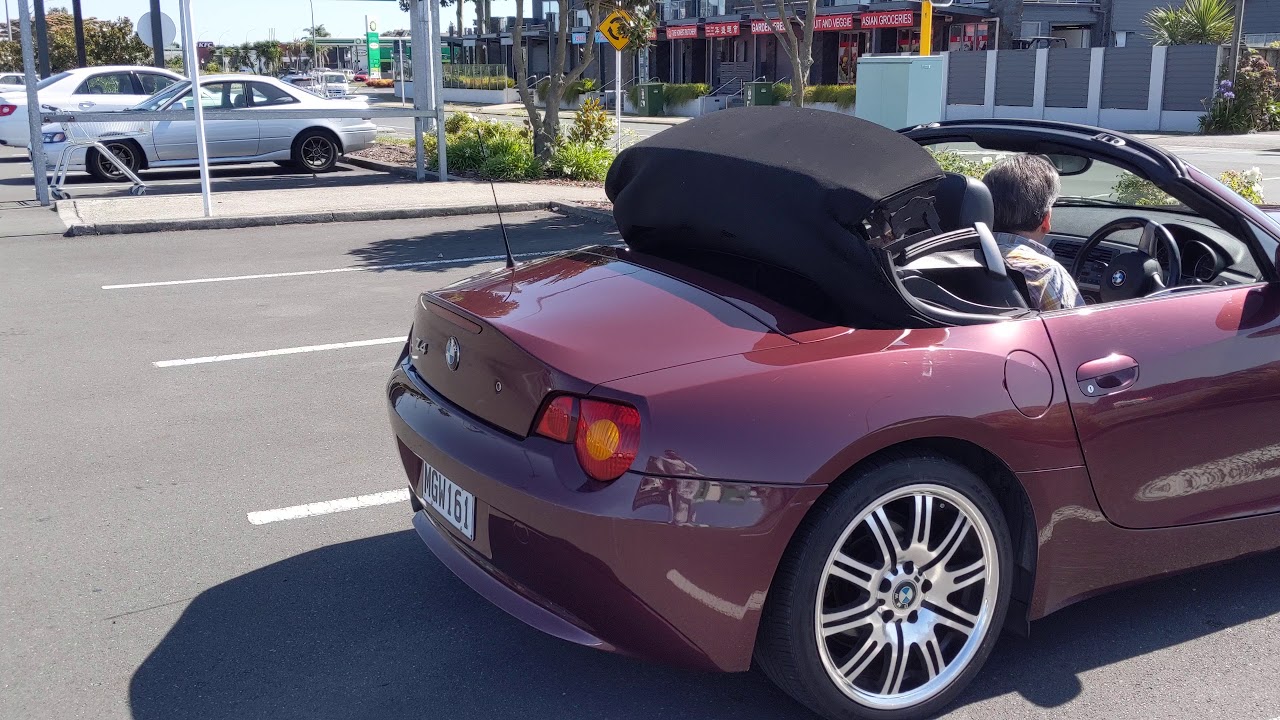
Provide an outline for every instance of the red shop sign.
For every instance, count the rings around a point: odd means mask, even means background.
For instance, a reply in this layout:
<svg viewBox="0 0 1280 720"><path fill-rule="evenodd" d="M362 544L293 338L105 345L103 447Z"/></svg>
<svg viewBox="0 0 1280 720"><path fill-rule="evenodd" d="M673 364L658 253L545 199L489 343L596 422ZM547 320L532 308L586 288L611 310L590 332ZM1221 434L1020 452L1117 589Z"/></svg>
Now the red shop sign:
<svg viewBox="0 0 1280 720"><path fill-rule="evenodd" d="M779 19L767 20L752 20L751 26L752 34L769 34L775 30L782 32L784 28L783 21Z"/></svg>
<svg viewBox="0 0 1280 720"><path fill-rule="evenodd" d="M704 30L705 36L709 38L716 37L720 37L739 36L741 27L739 22L723 22L721 23L708 23L704 25Z"/></svg>
<svg viewBox="0 0 1280 720"><path fill-rule="evenodd" d="M668 26L666 29L666 35L667 39L689 39L698 37L698 25L687 25L685 26Z"/></svg>
<svg viewBox="0 0 1280 720"><path fill-rule="evenodd" d="M914 12L910 10L899 11L867 13L860 16L862 29L911 27L915 26Z"/></svg>
<svg viewBox="0 0 1280 720"><path fill-rule="evenodd" d="M815 18L814 31L839 31L852 30L854 26L854 16L850 14L834 15L818 16Z"/></svg>

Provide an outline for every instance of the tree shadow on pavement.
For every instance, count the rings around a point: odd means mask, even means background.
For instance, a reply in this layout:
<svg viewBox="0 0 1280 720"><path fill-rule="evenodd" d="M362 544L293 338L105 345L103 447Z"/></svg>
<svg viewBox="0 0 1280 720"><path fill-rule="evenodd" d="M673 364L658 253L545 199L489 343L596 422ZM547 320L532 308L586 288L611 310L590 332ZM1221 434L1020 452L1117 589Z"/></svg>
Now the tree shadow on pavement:
<svg viewBox="0 0 1280 720"><path fill-rule="evenodd" d="M644 663L555 640L512 619L474 593L431 556L411 530L319 548L230 580L199 595L132 677L129 699L135 720L278 718L563 718L568 719L686 717L742 720L813 717L757 674L712 675ZM1035 624L1031 639L1005 639L958 706L1013 692L1042 707L1058 707L1080 694L1079 673L1182 643L1280 610L1280 554L1274 553L1090 600Z"/></svg>
<svg viewBox="0 0 1280 720"><path fill-rule="evenodd" d="M445 265L455 268L460 264L446 261L458 258L491 258L472 262L489 262L505 254L502 232L495 216L491 216L492 222L463 229L438 231L426 235L378 240L351 250L347 253L356 258L359 265L377 271L402 271L437 272ZM597 222L543 212L504 213L507 236L518 261L533 260L532 254L552 253L582 246L619 243L620 238L615 228ZM424 243L431 240L431 252L424 251Z"/></svg>

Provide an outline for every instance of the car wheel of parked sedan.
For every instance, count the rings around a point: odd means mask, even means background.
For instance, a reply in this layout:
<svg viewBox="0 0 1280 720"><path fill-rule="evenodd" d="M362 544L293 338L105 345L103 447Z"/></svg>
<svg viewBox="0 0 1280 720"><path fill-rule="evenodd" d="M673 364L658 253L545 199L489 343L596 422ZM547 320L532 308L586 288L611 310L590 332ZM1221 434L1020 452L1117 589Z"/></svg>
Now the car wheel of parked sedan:
<svg viewBox="0 0 1280 720"><path fill-rule="evenodd" d="M787 693L827 718L891 720L931 716L956 697L979 670L997 640L1007 610L1012 566L1012 544L1000 506L988 487L969 469L935 455L911 454L880 461L833 486L811 510L782 563L767 600L757 642L757 661L768 676Z"/></svg>
<svg viewBox="0 0 1280 720"><path fill-rule="evenodd" d="M104 155L100 151L91 148L88 152L86 170L96 179L106 182L115 182L125 180L126 175ZM136 147L129 143L116 142L105 144L106 148L125 166L132 172L136 173L140 166L140 159Z"/></svg>
<svg viewBox="0 0 1280 720"><path fill-rule="evenodd" d="M292 161L302 167L313 172L325 172L333 168L336 163L341 151L337 144L332 137L322 131L306 131L295 140Z"/></svg>

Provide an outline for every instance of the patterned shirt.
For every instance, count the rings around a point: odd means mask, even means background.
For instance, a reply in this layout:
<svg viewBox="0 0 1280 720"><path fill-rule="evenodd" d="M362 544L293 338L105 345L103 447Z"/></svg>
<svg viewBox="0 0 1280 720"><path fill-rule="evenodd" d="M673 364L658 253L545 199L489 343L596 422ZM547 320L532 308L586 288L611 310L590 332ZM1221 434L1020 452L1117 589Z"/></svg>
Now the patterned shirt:
<svg viewBox="0 0 1280 720"><path fill-rule="evenodd" d="M1034 240L1010 233L995 233L995 237L1008 267L1019 272L1024 276L1031 301L1036 310L1047 311L1084 306L1084 302L1073 279L1066 268L1054 259L1054 254L1050 248Z"/></svg>

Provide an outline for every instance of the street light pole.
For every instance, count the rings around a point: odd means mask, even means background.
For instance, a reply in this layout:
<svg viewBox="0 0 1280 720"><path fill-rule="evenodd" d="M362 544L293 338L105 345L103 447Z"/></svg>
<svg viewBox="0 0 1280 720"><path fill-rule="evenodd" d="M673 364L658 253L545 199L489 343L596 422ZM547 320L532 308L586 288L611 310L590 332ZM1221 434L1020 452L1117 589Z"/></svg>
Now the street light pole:
<svg viewBox="0 0 1280 720"><path fill-rule="evenodd" d="M314 13L314 0L309 0L311 15L311 27L310 29L312 42L311 65L313 72L316 68L317 48L315 16Z"/></svg>
<svg viewBox="0 0 1280 720"><path fill-rule="evenodd" d="M7 40L11 42L13 40L12 29L12 21L11 21L8 3L9 0L4 0L5 6Z"/></svg>

